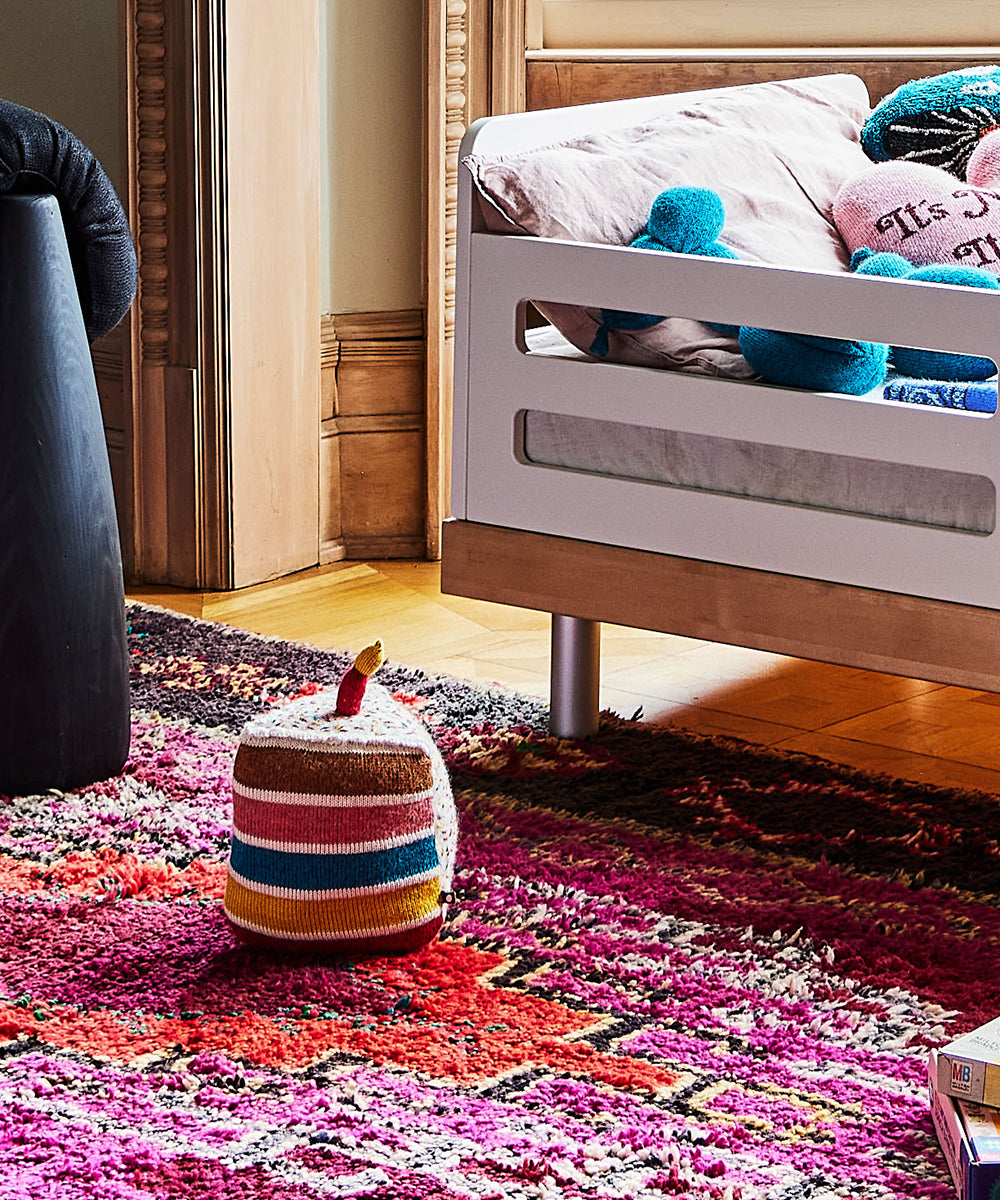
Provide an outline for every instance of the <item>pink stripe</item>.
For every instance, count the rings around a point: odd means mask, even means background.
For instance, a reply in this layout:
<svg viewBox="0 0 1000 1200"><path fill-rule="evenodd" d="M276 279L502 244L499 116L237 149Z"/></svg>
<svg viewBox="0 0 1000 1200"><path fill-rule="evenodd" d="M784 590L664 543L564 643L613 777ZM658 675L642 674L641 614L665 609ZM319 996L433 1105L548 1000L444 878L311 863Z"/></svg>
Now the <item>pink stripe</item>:
<svg viewBox="0 0 1000 1200"><path fill-rule="evenodd" d="M295 844L313 844L350 845L417 834L433 828L434 820L431 798L427 797L382 807L333 807L288 803L274 803L246 798L233 792L234 824L237 830L251 837Z"/></svg>

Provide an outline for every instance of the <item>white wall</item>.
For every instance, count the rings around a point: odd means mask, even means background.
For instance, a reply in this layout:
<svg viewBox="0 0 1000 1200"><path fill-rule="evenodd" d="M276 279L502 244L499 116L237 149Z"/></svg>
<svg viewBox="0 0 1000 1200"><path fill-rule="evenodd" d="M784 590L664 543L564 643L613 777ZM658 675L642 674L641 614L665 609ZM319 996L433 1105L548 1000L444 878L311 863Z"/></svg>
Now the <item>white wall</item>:
<svg viewBox="0 0 1000 1200"><path fill-rule="evenodd" d="M423 301L422 258L422 0L322 0L321 23L321 90L325 93L321 190L325 239L321 297L324 311L340 312L418 308Z"/></svg>
<svg viewBox="0 0 1000 1200"><path fill-rule="evenodd" d="M0 21L0 96L45 113L69 128L89 146L121 193L119 131L119 33L118 0L3 0Z"/></svg>

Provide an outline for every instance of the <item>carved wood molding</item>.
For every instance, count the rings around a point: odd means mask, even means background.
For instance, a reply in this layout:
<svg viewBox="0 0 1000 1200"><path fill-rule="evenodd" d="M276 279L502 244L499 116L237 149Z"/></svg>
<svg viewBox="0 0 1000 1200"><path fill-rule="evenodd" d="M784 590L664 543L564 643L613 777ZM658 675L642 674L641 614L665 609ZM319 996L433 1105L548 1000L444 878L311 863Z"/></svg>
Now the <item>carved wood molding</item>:
<svg viewBox="0 0 1000 1200"><path fill-rule="evenodd" d="M133 227L142 267L139 280L138 321L143 363L163 365L167 362L169 232L167 219L168 209L166 38L167 0L135 0L130 8L131 92L131 117L135 132L130 141L130 178L134 199Z"/></svg>
<svg viewBox="0 0 1000 1200"><path fill-rule="evenodd" d="M425 318L422 310L399 310L352 313L325 313L320 319L320 367L323 384L322 419L324 423L324 434L330 432L325 423L338 414L338 368L343 364L368 362L379 377L386 379L384 369L394 364L423 363L426 357L426 346L424 338ZM375 413L385 411L390 405L380 397L377 386L370 396L370 412ZM394 384L387 381L383 390L390 392ZM421 408L420 417L423 424L426 412Z"/></svg>
<svg viewBox="0 0 1000 1200"><path fill-rule="evenodd" d="M421 557L425 552L425 502L423 467L426 437L424 313L418 309L393 312L326 314L321 321L321 356L323 383L323 412L320 463L321 520L320 562L351 558Z"/></svg>
<svg viewBox="0 0 1000 1200"><path fill-rule="evenodd" d="M471 121L495 111L523 108L524 72L524 0L425 0L427 208L427 553L430 558L440 557L440 523L449 510L451 405L455 308L455 282L459 149L462 138Z"/></svg>
<svg viewBox="0 0 1000 1200"><path fill-rule="evenodd" d="M194 146L200 142L204 161L212 162L213 129L203 129L203 112L212 109L216 67L204 44L220 16L214 0L122 0L126 45L128 208L139 261L138 294L131 321L131 460L129 466L134 517L131 543L132 572L140 579L192 586L229 587L231 575L227 549L225 423L214 411L219 399L213 392L219 373L213 369L214 326L201 307L203 273L219 256L202 236L214 232L212 222L200 227L195 218L204 184L212 182L194 168ZM196 88L195 63L201 71Z"/></svg>
<svg viewBox="0 0 1000 1200"><path fill-rule="evenodd" d="M443 99L444 214L442 223L444 271L443 336L449 342L454 338L455 287L455 267L458 161L460 142L472 118L468 95L472 54L469 39L470 0L447 0L444 10L445 16Z"/></svg>
<svg viewBox="0 0 1000 1200"><path fill-rule="evenodd" d="M324 337L331 336L336 339L352 341L362 339L376 340L423 339L425 328L424 315L421 310L405 310L325 314L323 318ZM325 333L328 324L329 334Z"/></svg>

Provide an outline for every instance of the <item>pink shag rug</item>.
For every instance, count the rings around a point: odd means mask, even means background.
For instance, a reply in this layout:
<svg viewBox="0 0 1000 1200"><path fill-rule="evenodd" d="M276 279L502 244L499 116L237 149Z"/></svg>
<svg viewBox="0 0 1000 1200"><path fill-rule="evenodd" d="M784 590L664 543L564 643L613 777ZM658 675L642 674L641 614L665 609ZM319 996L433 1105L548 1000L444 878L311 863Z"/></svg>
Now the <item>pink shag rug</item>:
<svg viewBox="0 0 1000 1200"><path fill-rule="evenodd" d="M70 793L0 798L0 1199L5 1200L317 1200L327 1197L433 1200L671 1197L880 1200L953 1195L927 1116L926 1049L1000 1011L1000 822L996 800L857 775L814 760L607 718L593 743L551 740L537 702L386 664L378 678L425 721L449 762L462 827L455 890L440 939L412 956L345 961L248 949L231 936L221 910L229 832L231 764L240 727L249 715L339 680L351 657L271 640L130 605L134 721L132 755L122 776Z"/></svg>

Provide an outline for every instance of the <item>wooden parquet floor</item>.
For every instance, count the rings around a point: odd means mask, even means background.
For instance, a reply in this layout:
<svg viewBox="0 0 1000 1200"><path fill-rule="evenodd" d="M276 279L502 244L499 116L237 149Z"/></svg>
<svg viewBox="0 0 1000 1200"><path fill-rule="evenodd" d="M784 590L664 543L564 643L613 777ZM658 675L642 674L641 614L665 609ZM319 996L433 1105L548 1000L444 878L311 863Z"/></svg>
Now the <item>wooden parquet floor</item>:
<svg viewBox="0 0 1000 1200"><path fill-rule="evenodd" d="M752 650L606 625L602 632L602 706L629 717L641 709L643 719L820 755L846 764L931 783L1000 792L1000 696L929 682L810 662ZM424 562L337 563L234 592L193 592L142 585L128 590L130 598L267 635L354 651L380 636L390 657L398 662L485 683L499 683L536 696L548 693L548 615L441 595L439 564Z"/></svg>

